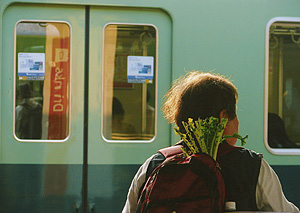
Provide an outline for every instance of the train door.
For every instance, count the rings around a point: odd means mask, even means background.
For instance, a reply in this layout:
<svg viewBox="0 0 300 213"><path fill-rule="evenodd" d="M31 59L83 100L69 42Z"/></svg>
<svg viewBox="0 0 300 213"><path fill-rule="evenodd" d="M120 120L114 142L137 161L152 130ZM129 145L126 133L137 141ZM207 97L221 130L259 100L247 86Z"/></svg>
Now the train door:
<svg viewBox="0 0 300 213"><path fill-rule="evenodd" d="M160 148L170 145L171 137L170 127L164 119L160 111L163 96L170 86L171 78L171 20L165 12L155 9L131 8L122 9L116 8L90 6L25 4L2 5L2 42L1 69L1 107L0 196L1 202L0 211L15 212L100 212L120 212L125 201L127 191L134 174L141 163Z"/></svg>
<svg viewBox="0 0 300 213"><path fill-rule="evenodd" d="M124 204L130 183L140 164L153 154L160 148L169 146L171 140L170 127L160 112L163 96L170 87L171 77L171 24L170 17L164 12L158 9L90 7L90 14L89 86L88 147L87 151L88 173L88 194L89 210L97 212L104 208L107 212L120 212Z"/></svg>
<svg viewBox="0 0 300 213"><path fill-rule="evenodd" d="M1 201L0 212L73 212L80 211L82 204L83 128L84 57L85 7L81 6L26 4L13 4L5 6L2 16L1 95L1 146L0 197Z"/></svg>

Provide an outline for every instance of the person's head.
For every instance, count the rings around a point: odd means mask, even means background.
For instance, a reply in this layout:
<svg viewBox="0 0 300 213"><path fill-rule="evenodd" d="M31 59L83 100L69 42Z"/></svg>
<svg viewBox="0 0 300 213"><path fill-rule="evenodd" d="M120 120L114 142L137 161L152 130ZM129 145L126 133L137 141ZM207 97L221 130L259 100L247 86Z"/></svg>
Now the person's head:
<svg viewBox="0 0 300 213"><path fill-rule="evenodd" d="M224 134L229 135L233 134L234 132L238 132L238 121L236 115L236 106L238 95L236 88L228 79L220 75L210 73L206 73L195 71L191 71L187 75L176 80L171 88L165 96L165 102L162 109L167 120L171 123L175 122L181 131L185 131L182 125L182 121L188 121L188 118L199 119L197 118L205 119L213 116L217 118L228 118L229 121L226 127ZM231 144L235 144L236 139L232 140L234 141L226 140Z"/></svg>
<svg viewBox="0 0 300 213"><path fill-rule="evenodd" d="M20 84L18 88L18 98L21 100L29 98L32 98L33 94L32 90L30 85L26 83L22 83L24 84Z"/></svg>

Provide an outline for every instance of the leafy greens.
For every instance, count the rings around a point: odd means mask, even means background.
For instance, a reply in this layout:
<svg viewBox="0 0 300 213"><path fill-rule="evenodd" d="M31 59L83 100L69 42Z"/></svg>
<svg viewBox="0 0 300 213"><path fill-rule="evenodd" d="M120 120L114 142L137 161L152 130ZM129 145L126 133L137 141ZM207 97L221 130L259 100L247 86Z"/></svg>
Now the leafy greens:
<svg viewBox="0 0 300 213"><path fill-rule="evenodd" d="M184 142L186 146L184 146L180 149L186 154L184 155L189 156L193 154L205 153L211 156L215 160L216 160L218 148L220 143L222 143L225 139L230 138L237 138L241 140L242 147L246 143L245 140L248 136L243 137L236 133L232 135L223 135L228 119L222 119L219 123L219 118L211 117L207 119L200 119L193 121L192 117L188 119L188 122L182 122L184 127L185 131L184 133L180 131L178 127L174 128L176 134L178 134Z"/></svg>

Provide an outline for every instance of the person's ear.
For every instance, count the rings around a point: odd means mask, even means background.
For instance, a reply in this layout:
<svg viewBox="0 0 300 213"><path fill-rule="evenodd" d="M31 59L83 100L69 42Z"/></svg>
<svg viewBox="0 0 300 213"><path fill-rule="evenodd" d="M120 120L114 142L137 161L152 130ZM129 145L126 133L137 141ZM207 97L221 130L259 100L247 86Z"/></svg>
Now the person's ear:
<svg viewBox="0 0 300 213"><path fill-rule="evenodd" d="M227 111L224 109L219 113L219 116L220 122L222 118L228 118Z"/></svg>

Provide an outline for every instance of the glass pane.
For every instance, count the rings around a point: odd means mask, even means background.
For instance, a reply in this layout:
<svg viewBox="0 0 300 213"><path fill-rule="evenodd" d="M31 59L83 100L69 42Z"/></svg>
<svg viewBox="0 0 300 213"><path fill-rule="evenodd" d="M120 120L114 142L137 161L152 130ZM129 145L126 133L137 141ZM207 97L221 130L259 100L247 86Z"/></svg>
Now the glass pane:
<svg viewBox="0 0 300 213"><path fill-rule="evenodd" d="M269 67L268 112L268 143L271 148L300 148L300 110L299 106L300 102L300 77L299 73L300 67L300 23L296 22L276 22L271 25L269 32Z"/></svg>
<svg viewBox="0 0 300 213"><path fill-rule="evenodd" d="M106 26L105 30L104 45L104 64L103 93L103 135L108 140L151 140L155 134L155 117L156 95L156 76L155 72L156 46L156 30L153 26L131 25L120 25L112 24Z"/></svg>
<svg viewBox="0 0 300 213"><path fill-rule="evenodd" d="M16 62L15 67L16 71L15 94L15 136L20 139L51 140L62 140L67 137L69 130L69 73L70 65L69 61L70 55L70 31L69 27L66 23L46 22L19 22L16 27Z"/></svg>

